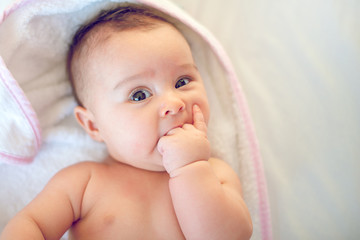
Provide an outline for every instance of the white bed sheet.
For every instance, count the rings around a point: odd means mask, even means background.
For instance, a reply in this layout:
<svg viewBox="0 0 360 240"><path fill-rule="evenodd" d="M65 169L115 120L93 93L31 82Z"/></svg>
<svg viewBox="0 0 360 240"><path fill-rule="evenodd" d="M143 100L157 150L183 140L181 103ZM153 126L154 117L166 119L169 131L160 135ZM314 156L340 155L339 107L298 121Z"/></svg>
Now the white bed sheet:
<svg viewBox="0 0 360 240"><path fill-rule="evenodd" d="M181 6L213 32L224 45L233 61L248 101L255 125L259 141L268 183L273 226L274 239L358 239L360 235L360 160L360 14L360 1L352 0L337 1L313 0L292 1L232 0L172 0ZM0 12L9 4L15 0L0 0ZM39 173L50 177L52 173ZM16 196L0 196L13 198L16 202Z"/></svg>

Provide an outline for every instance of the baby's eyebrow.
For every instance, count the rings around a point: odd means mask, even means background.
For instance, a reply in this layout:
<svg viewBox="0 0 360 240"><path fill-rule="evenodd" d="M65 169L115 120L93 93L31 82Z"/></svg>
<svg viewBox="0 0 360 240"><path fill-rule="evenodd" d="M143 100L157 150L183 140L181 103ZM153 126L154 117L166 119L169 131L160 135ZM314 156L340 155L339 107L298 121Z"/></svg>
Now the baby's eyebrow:
<svg viewBox="0 0 360 240"><path fill-rule="evenodd" d="M126 77L117 82L114 88L113 89L115 90L128 82L129 82L133 81L137 79L142 79L150 77L148 76L152 76L156 73L154 71L148 70L150 71L146 71L138 73L137 73L128 77ZM198 72L199 72L198 68L197 67L194 63L185 63L187 64L182 64L178 66L179 68L186 69L192 69Z"/></svg>
<svg viewBox="0 0 360 240"><path fill-rule="evenodd" d="M146 71L138 73L137 73L128 77L126 77L122 79L118 82L117 83L114 88L114 90L118 88L122 85L128 83L126 82L130 82L134 80L149 77L147 76L155 74L153 72L153 71Z"/></svg>
<svg viewBox="0 0 360 240"><path fill-rule="evenodd" d="M185 68L192 68L196 70L197 71L199 71L195 63L185 63L187 64L183 64L178 67Z"/></svg>

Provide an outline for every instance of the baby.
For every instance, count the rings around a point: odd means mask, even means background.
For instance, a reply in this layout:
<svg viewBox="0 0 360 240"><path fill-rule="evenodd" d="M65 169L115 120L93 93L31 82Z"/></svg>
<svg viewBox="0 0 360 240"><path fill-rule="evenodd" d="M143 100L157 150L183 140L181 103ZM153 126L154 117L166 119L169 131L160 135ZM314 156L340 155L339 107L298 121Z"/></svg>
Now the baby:
<svg viewBox="0 0 360 240"><path fill-rule="evenodd" d="M102 163L84 162L65 168L54 176L40 194L7 224L0 239L59 239L69 229L70 238L77 239L249 239L252 233L252 222L247 208L242 198L241 184L235 172L223 161L210 157L210 144L207 138L207 125L209 118L209 107L204 86L187 41L177 29L157 11L140 5L128 4L102 13L95 19L78 31L70 48L68 63L71 81L79 106L74 109L76 119L93 140L105 143L110 156Z"/></svg>

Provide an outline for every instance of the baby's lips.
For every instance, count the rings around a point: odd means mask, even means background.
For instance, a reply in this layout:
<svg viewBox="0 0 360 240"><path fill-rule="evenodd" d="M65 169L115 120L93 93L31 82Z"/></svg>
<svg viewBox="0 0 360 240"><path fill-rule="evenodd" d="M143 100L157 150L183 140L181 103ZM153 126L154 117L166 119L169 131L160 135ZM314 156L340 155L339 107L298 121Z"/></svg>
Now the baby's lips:
<svg viewBox="0 0 360 240"><path fill-rule="evenodd" d="M162 143L162 138L165 137L170 136L172 131L175 129L180 128L184 125L182 123L181 125L177 125L173 127L172 127L163 134L159 139L157 145L157 149L162 156L164 152L162 145L163 141Z"/></svg>
<svg viewBox="0 0 360 240"><path fill-rule="evenodd" d="M178 128L182 128L183 124L179 125L178 125L169 129L164 135L164 136L168 136L172 134L171 133L173 130Z"/></svg>
<svg viewBox="0 0 360 240"><path fill-rule="evenodd" d="M164 134L163 136L168 136L171 131L173 131L175 129L180 128L184 128L182 127L186 124L192 124L192 119L178 119L177 121L172 123L168 129Z"/></svg>

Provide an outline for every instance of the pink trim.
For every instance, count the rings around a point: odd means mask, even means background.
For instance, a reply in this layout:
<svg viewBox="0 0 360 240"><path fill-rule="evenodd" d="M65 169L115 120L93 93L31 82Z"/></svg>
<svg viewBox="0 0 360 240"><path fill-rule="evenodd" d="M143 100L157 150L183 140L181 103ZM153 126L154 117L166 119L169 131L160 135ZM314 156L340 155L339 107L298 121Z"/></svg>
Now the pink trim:
<svg viewBox="0 0 360 240"><path fill-rule="evenodd" d="M0 24L13 12L19 8L25 6L23 5L27 5L30 2L35 0L17 0L11 4L7 7L6 7L4 11L1 19L0 20Z"/></svg>
<svg viewBox="0 0 360 240"><path fill-rule="evenodd" d="M236 80L236 76L230 76L234 74L229 72L232 87L236 94L236 100L240 107L244 119L246 132L249 140L256 172L258 188L259 200L260 216L261 220L262 230L263 239L268 240L272 240L272 235L271 220L270 215L268 198L266 182L262 163L257 140L254 129L248 109L246 101L238 84Z"/></svg>
<svg viewBox="0 0 360 240"><path fill-rule="evenodd" d="M17 163L22 162L31 162L35 155L39 149L41 144L41 134L38 119L35 112L32 107L21 88L8 70L3 60L0 55L0 77L8 91L16 102L32 129L35 139L36 143L33 156L22 157L20 156L12 155L8 153L1 153L1 155L6 157L12 161Z"/></svg>
<svg viewBox="0 0 360 240"><path fill-rule="evenodd" d="M205 38L219 58L227 72L228 77L230 81L231 86L235 93L235 97L240 109L243 116L245 127L246 134L249 141L256 173L258 189L259 201L260 217L262 229L262 238L265 240L272 240L272 231L267 188L265 176L260 154L257 140L254 127L251 118L247 102L242 91L240 83L237 78L235 71L231 62L228 56L225 51L219 43L214 39L209 38Z"/></svg>
<svg viewBox="0 0 360 240"><path fill-rule="evenodd" d="M267 240L272 240L272 231L270 213L269 202L268 198L266 181L264 171L254 127L251 118L247 103L247 102L242 91L240 83L237 78L235 71L231 62L228 56L225 51L219 43L214 39L209 38L205 38L214 51L218 56L223 66L226 70L231 86L235 93L235 98L243 116L245 127L246 134L248 138L255 168L257 180L258 191L259 199L260 219L262 228L262 239Z"/></svg>
<svg viewBox="0 0 360 240"><path fill-rule="evenodd" d="M26 164L31 163L34 157L35 156L27 157L19 157L6 154L0 152L0 158L1 160L11 164L13 163L18 164Z"/></svg>
<svg viewBox="0 0 360 240"><path fill-rule="evenodd" d="M27 98L15 79L14 79L12 75L8 70L3 60L0 55L0 78L1 78L12 97L16 102L32 129L34 134L36 143L33 156L18 156L13 154L7 153L0 153L1 159L7 162L12 163L16 163L20 164L33 162L32 161L41 146L41 133L39 123L36 114ZM8 6L3 13L0 19L0 24L13 12L18 9L26 5L30 2L35 0L17 0L17 1Z"/></svg>

